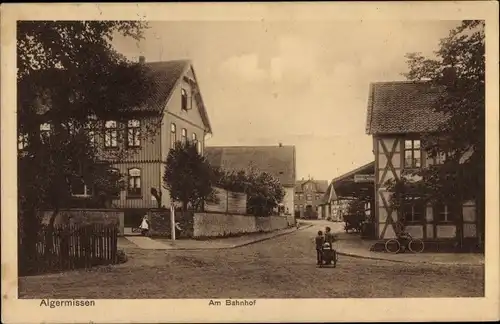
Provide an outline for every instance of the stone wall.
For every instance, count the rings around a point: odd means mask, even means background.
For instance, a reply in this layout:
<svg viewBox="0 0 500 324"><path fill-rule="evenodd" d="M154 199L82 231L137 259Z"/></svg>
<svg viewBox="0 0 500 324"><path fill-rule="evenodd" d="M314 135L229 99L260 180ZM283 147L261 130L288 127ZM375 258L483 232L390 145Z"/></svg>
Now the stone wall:
<svg viewBox="0 0 500 324"><path fill-rule="evenodd" d="M102 224L106 225L111 224L117 224L119 231L119 235L124 235L124 215L123 211L112 209L63 209L65 210L60 210L54 221L54 225L58 225L62 224L73 225ZM42 224L48 225L53 212L49 210L47 211L41 211Z"/></svg>
<svg viewBox="0 0 500 324"><path fill-rule="evenodd" d="M218 188L214 188L216 196L218 199L218 203L205 202L204 211L208 212L238 214L244 215L246 212L246 208L247 198L246 194L242 193L231 192L224 189Z"/></svg>
<svg viewBox="0 0 500 324"><path fill-rule="evenodd" d="M266 232L270 232L275 230L287 228L289 226L286 216L280 216L258 217L248 215L226 214L216 213L195 213L193 221L193 236L198 238L203 237L216 237L237 235L247 233Z"/></svg>

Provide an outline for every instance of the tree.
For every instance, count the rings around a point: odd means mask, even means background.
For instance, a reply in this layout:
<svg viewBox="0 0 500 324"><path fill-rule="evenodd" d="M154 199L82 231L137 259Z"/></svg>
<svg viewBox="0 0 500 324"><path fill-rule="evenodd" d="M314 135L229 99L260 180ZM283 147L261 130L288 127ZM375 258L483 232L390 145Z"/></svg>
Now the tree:
<svg viewBox="0 0 500 324"><path fill-rule="evenodd" d="M251 185L247 189L247 210L252 214L258 216L268 216L272 214L274 208L276 208L283 199L285 195L285 191L277 178L273 177L271 174L264 172L258 173L254 172L250 172L248 176L248 181Z"/></svg>
<svg viewBox="0 0 500 324"><path fill-rule="evenodd" d="M268 216L272 214L273 210L282 202L285 195L285 191L277 178L266 172L260 172L255 169L251 169L245 172L244 170L227 172L217 168L215 172L218 186L227 190L235 192L244 192L247 196L247 213L259 216Z"/></svg>
<svg viewBox="0 0 500 324"><path fill-rule="evenodd" d="M390 187L397 193L394 200L406 195L418 196L431 201L453 202L467 200L476 200L478 215L484 217L485 176L484 172L485 154L485 40L484 21L463 21L458 27L450 31L449 36L441 40L439 48L435 53L437 58L426 58L418 53L407 54L409 71L405 76L410 80L427 80L431 86L438 90L439 95L432 108L437 112L444 113L448 118L446 122L441 124L436 133L425 134L422 143L431 158L441 155L447 157L443 165L427 167L415 173L422 177L421 181L413 182L403 179L398 183L392 182Z"/></svg>
<svg viewBox="0 0 500 324"><path fill-rule="evenodd" d="M147 26L141 22L117 21L19 21L17 27L17 124L21 149L18 155L18 174L19 218L23 232L24 254L29 260L34 254L34 245L40 223L36 215L39 208L52 208L54 212L48 225L51 230L59 208L72 204L71 188L75 181L82 180L87 184L93 184L98 201L104 202L120 187L119 174L109 172L109 165L103 161L117 157L125 151L119 150L105 156L97 145L100 141L95 138L103 135L101 131L103 121L113 119L119 122L136 113L138 107L143 107L153 92L153 80L145 67L130 62L114 50L110 43L116 33L138 39L142 37L141 30Z"/></svg>
<svg viewBox="0 0 500 324"><path fill-rule="evenodd" d="M177 142L175 148L171 149L168 155L163 180L164 188L169 189L171 200L181 202L183 211L187 211L189 204L194 207L198 207L205 199L214 199L214 191L213 187L215 176L213 168L211 167L206 158L198 153L196 144L190 141L186 141L185 143Z"/></svg>

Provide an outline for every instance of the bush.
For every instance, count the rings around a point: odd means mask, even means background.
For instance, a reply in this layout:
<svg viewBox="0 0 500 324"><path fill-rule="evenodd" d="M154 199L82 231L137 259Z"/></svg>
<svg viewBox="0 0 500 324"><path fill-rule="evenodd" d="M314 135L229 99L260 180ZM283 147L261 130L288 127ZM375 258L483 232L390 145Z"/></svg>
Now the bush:
<svg viewBox="0 0 500 324"><path fill-rule="evenodd" d="M117 263L120 264L124 263L128 261L128 257L127 256L123 250L118 250L117 253Z"/></svg>

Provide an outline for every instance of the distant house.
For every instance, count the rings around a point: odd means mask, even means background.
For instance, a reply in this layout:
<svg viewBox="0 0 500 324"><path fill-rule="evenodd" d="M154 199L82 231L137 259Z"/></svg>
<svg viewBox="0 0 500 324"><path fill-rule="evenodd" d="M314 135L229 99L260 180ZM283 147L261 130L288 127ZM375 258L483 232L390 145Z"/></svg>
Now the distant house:
<svg viewBox="0 0 500 324"><path fill-rule="evenodd" d="M135 110L127 121L108 120L98 121L98 129L89 133L91 140L99 149L99 156L103 160L111 163L112 168L126 176L126 189L120 192L112 201L113 207L125 210L125 225L138 225L142 216L147 209L159 206L151 194L151 188L162 191L162 204L166 206L170 205L169 191L162 187L162 178L168 153L177 141L191 141L196 143L199 153L203 154L206 135L213 133L192 64L189 60L182 60L146 63L142 56L138 64L145 64L149 69L156 83L152 97L145 106ZM72 195L83 199L93 196L93 185L85 183L81 179L72 184ZM126 148L126 153L123 159L113 160L113 153L120 148ZM50 134L52 128L50 124L44 124L39 129ZM143 137L147 130L153 130L153 134ZM25 146L18 145L20 150Z"/></svg>
<svg viewBox="0 0 500 324"><path fill-rule="evenodd" d="M294 209L294 194L296 174L296 165L295 146L280 145L274 146L226 146L214 147L210 146L205 148L205 155L212 166L219 167L228 171L234 171L249 170L253 168L261 172L266 172L278 178L285 191L285 196L283 202L284 212L291 214Z"/></svg>
<svg viewBox="0 0 500 324"><path fill-rule="evenodd" d="M383 82L371 84L369 92L366 133L373 136L373 149L375 157L375 212L376 232L379 239L387 239L395 237L395 222L399 220L406 224L406 229L414 236L426 240L456 242L466 240L476 240L478 226L474 201L458 202L453 205L438 204L432 205L424 203L419 199L403 202L403 207L399 210L394 210L389 203L391 193L386 190L386 181L390 179L400 179L404 170L416 170L427 165L439 165L443 160L443 156L436 158L430 158L422 147L421 134L437 131L440 124L447 121L445 115L433 111L431 107L438 94L427 82Z"/></svg>
<svg viewBox="0 0 500 324"><path fill-rule="evenodd" d="M310 219L314 218L315 219L319 218L318 207L327 189L328 185L328 181L324 180L319 180L309 179L305 180L303 179L296 182L295 191L295 201L294 210L296 217Z"/></svg>

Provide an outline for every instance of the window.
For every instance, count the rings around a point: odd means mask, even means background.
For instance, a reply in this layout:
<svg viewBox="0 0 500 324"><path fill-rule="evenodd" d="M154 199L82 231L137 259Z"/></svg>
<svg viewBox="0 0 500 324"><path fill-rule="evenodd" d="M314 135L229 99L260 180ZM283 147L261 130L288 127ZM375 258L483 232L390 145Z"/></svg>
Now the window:
<svg viewBox="0 0 500 324"><path fill-rule="evenodd" d="M309 200L312 200L312 195L311 194L307 194L307 198L305 199Z"/></svg>
<svg viewBox="0 0 500 324"><path fill-rule="evenodd" d="M142 195L141 186L141 170L137 168L133 168L128 170L128 188L127 195L131 197L137 197Z"/></svg>
<svg viewBox="0 0 500 324"><path fill-rule="evenodd" d="M140 138L140 121L138 120L129 120L127 124L127 135L128 133L127 141L127 145L130 147L139 147L141 143Z"/></svg>
<svg viewBox="0 0 500 324"><path fill-rule="evenodd" d="M182 128L181 133L181 140L182 144L185 144L187 140L187 130L184 128Z"/></svg>
<svg viewBox="0 0 500 324"><path fill-rule="evenodd" d="M47 143L49 139L51 131L51 125L48 123L44 123L40 125L40 136L42 143Z"/></svg>
<svg viewBox="0 0 500 324"><path fill-rule="evenodd" d="M299 210L298 205L294 205L294 208L296 211Z"/></svg>
<svg viewBox="0 0 500 324"><path fill-rule="evenodd" d="M200 155L202 154L202 143L201 141L197 141L197 150Z"/></svg>
<svg viewBox="0 0 500 324"><path fill-rule="evenodd" d="M89 140L90 144L93 145L95 144L95 132L92 130L88 130L87 133Z"/></svg>
<svg viewBox="0 0 500 324"><path fill-rule="evenodd" d="M171 141L170 146L171 149L175 148L176 140L177 142L176 133L176 125L173 123L171 123L171 132L170 137Z"/></svg>
<svg viewBox="0 0 500 324"><path fill-rule="evenodd" d="M320 195L318 194L316 194L315 197L316 200L319 200L320 199Z"/></svg>
<svg viewBox="0 0 500 324"><path fill-rule="evenodd" d="M106 121L105 124L105 147L108 148L116 148L117 146L117 137L118 133L117 126L117 122L115 121Z"/></svg>
<svg viewBox="0 0 500 324"><path fill-rule="evenodd" d="M422 199L414 198L407 198L404 204L403 209L403 213L404 221L407 222L419 222L423 220L425 211L425 204L420 200ZM369 209L369 205L364 207L368 207Z"/></svg>
<svg viewBox="0 0 500 324"><path fill-rule="evenodd" d="M87 185L82 178L76 177L78 178L73 178L71 182L71 192L72 196L79 197L88 197L92 196L92 187Z"/></svg>
<svg viewBox="0 0 500 324"><path fill-rule="evenodd" d="M87 135L89 139L90 144L93 145L95 144L95 134L94 129L97 118L95 115L92 115L88 117L89 119L87 123L85 124L85 128L87 132Z"/></svg>
<svg viewBox="0 0 500 324"><path fill-rule="evenodd" d="M420 140L405 140L405 146L404 150L405 154L404 156L405 158L405 162L404 164L406 168L417 168L421 167L421 157Z"/></svg>
<svg viewBox="0 0 500 324"><path fill-rule="evenodd" d="M28 134L21 134L19 135L18 136L18 150L23 150L27 147L28 143Z"/></svg>
<svg viewBox="0 0 500 324"><path fill-rule="evenodd" d="M437 204L434 208L434 215L437 221L442 222L449 222L453 221L453 219L450 208L448 205L442 204Z"/></svg>
<svg viewBox="0 0 500 324"><path fill-rule="evenodd" d="M192 133L192 141L195 146L196 146L196 151L197 149L198 154L201 154L200 146L199 145L199 141L198 141L196 133Z"/></svg>
<svg viewBox="0 0 500 324"><path fill-rule="evenodd" d="M303 194L301 194L303 193L299 194L299 199L302 200L303 198Z"/></svg>
<svg viewBox="0 0 500 324"><path fill-rule="evenodd" d="M185 89L181 89L181 109L187 111L188 109L188 98L187 91Z"/></svg>
<svg viewBox="0 0 500 324"><path fill-rule="evenodd" d="M443 152L439 152L435 157L434 159L434 163L437 165L442 164L448 159L450 155L447 153Z"/></svg>

